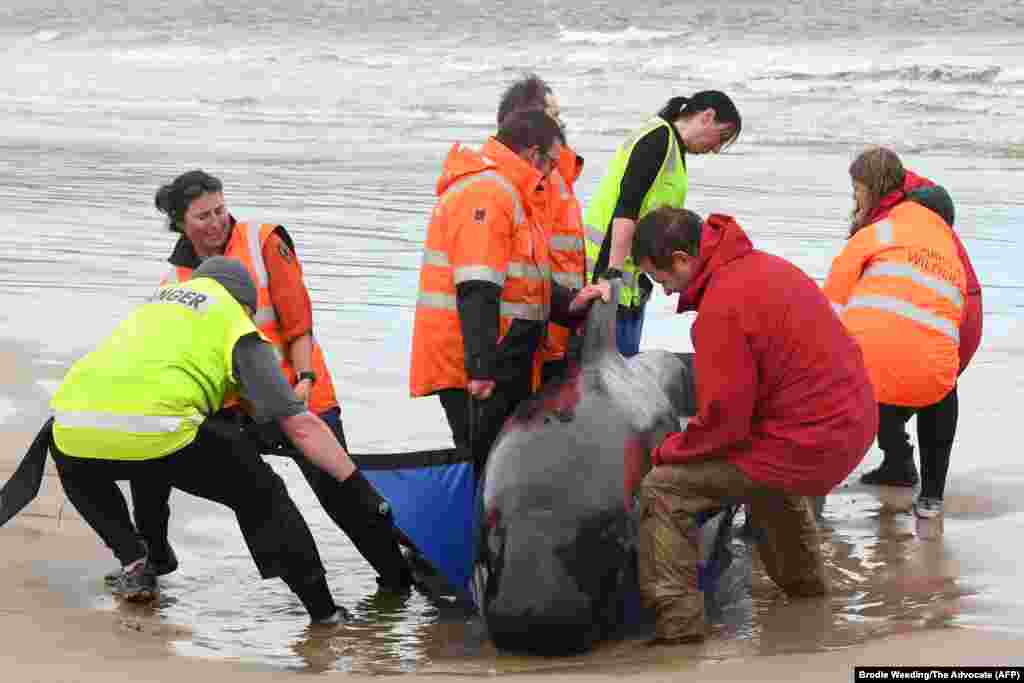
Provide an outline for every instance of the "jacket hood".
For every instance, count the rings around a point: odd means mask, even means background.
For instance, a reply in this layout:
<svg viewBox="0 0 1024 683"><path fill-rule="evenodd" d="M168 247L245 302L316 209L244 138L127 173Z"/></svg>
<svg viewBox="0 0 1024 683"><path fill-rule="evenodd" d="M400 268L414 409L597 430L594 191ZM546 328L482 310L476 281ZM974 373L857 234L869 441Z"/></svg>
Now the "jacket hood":
<svg viewBox="0 0 1024 683"><path fill-rule="evenodd" d="M582 172L585 160L566 144L561 145L561 153L557 162L558 171L563 178L571 184L575 184Z"/></svg>
<svg viewBox="0 0 1024 683"><path fill-rule="evenodd" d="M870 225L887 216L895 206L904 201L909 193L916 190L933 186L933 182L916 174L908 169L904 169L905 179L902 187L893 191L881 198L877 207L872 211L864 225Z"/></svg>
<svg viewBox="0 0 1024 683"><path fill-rule="evenodd" d="M698 259L697 270L685 291L681 293L676 312L696 310L699 306L710 280L720 268L733 261L752 252L753 246L749 238L732 216L711 213L703 223Z"/></svg>
<svg viewBox="0 0 1024 683"><path fill-rule="evenodd" d="M453 145L444 163L442 173L437 183L436 192L438 197L461 178L489 169L497 170L519 190L523 196L529 196L543 180L541 172L493 137L488 139L479 151L459 143Z"/></svg>

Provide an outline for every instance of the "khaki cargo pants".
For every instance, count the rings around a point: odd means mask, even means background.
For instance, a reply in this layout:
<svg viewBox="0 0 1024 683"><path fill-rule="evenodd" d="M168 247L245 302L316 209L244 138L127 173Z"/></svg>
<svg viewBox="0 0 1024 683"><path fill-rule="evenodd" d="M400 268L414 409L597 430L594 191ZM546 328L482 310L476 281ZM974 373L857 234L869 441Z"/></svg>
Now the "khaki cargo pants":
<svg viewBox="0 0 1024 683"><path fill-rule="evenodd" d="M817 527L808 499L756 484L735 466L721 459L710 459L685 464L656 466L644 477L640 492L641 522L639 544L639 579L642 604L656 611L656 637L666 639L698 639L705 634L704 595L697 587L697 570L699 554L699 529L696 522L698 513L742 502L747 503L756 525L758 550L768 575L790 596L813 596L826 594L827 587Z"/></svg>

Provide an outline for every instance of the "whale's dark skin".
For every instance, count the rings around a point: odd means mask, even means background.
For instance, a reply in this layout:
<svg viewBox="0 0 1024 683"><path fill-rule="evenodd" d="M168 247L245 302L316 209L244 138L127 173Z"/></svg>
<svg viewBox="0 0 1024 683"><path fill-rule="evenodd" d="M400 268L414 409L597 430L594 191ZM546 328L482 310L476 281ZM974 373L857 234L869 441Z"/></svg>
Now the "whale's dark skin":
<svg viewBox="0 0 1024 683"><path fill-rule="evenodd" d="M495 442L483 472L478 503L478 542L473 580L474 599L497 648L543 654L563 654L585 651L598 641L616 633L623 623L623 600L632 585L634 595L637 534L634 494L649 466L650 452L670 431L679 431L695 410L691 355L650 350L626 360L617 350L615 339L615 305L598 300L589 311L579 369L518 407ZM613 281L613 301L617 301L618 281Z"/></svg>

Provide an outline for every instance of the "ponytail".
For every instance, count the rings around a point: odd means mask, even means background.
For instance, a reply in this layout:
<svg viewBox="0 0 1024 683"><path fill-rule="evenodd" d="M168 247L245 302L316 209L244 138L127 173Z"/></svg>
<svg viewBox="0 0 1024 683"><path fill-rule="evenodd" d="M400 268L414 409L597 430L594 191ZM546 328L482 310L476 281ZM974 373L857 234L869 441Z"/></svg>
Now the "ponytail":
<svg viewBox="0 0 1024 683"><path fill-rule="evenodd" d="M658 113L659 116L671 122L678 118L685 109L691 98L679 96L671 98L666 104Z"/></svg>
<svg viewBox="0 0 1024 683"><path fill-rule="evenodd" d="M734 130L732 136L725 144L730 145L738 138L742 128L742 119L734 102L723 92L715 90L706 90L695 93L689 97L683 97L679 96L671 98L658 114L671 123L683 116L688 117L709 109L714 110L716 123L731 125Z"/></svg>

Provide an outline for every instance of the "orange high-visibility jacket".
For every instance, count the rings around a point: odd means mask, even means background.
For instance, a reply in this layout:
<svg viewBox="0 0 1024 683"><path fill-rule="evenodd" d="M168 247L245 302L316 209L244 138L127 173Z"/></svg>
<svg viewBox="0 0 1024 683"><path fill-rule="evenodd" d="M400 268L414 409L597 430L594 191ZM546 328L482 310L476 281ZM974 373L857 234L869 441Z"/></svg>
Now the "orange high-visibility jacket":
<svg viewBox="0 0 1024 683"><path fill-rule="evenodd" d="M501 342L515 318L535 322L543 331L550 314L552 285L547 231L540 227L528 198L535 192L542 179L540 172L492 137L479 152L457 144L450 151L436 189L439 196L428 227L421 268L412 342L410 390L412 396L425 396L447 388L465 389L468 381L462 332L456 302L457 284L482 280L501 287L498 333ZM537 376L539 354L532 352L533 367L516 368L514 372Z"/></svg>
<svg viewBox="0 0 1024 683"><path fill-rule="evenodd" d="M546 182L547 187L548 217L542 223L550 232L549 242L553 281L568 289L578 290L584 287L585 251L581 206L574 191L574 185L582 171L583 159L564 144L557 165ZM569 329L555 323L550 323L540 356L544 362L562 359L566 352L570 335Z"/></svg>
<svg viewBox="0 0 1024 683"><path fill-rule="evenodd" d="M263 250L267 240L276 230L289 245L293 242L280 225L236 222L234 225L223 255L238 260L245 266L257 288L258 306L254 316L254 322L258 328L274 345L281 360L281 366L289 383L295 385L296 373L291 364L270 293L268 272L264 261ZM321 347L314 337L312 343L311 368L317 376L309 395L309 411L319 414L337 406L338 402ZM161 281L161 285L189 280L193 269L183 266L172 266ZM233 404L237 399L231 398L224 405Z"/></svg>
<svg viewBox="0 0 1024 683"><path fill-rule="evenodd" d="M841 254L834 260L825 284L825 292L863 352L866 366L879 403L920 408L938 402L954 387L959 366L959 329L966 297L966 276L948 225L936 213L909 200L895 207L887 218L863 228L850 238Z"/></svg>

